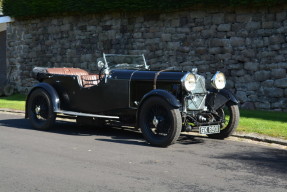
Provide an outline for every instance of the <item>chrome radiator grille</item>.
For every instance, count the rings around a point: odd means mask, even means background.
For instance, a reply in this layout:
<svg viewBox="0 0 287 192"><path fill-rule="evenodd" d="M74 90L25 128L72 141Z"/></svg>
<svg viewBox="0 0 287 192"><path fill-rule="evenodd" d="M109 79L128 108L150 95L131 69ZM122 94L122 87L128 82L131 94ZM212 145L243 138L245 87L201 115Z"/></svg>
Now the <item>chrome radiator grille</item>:
<svg viewBox="0 0 287 192"><path fill-rule="evenodd" d="M191 92L190 96L187 100L187 109L190 110L203 110L205 107L205 101L207 93L205 86L205 79L203 76L197 75L196 76L196 86L194 90L192 91Z"/></svg>

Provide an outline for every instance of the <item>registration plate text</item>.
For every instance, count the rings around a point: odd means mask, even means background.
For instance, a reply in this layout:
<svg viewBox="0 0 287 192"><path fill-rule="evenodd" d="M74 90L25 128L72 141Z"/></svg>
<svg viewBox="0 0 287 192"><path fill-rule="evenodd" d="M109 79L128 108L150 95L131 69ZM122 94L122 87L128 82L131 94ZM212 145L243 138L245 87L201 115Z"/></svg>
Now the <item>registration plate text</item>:
<svg viewBox="0 0 287 192"><path fill-rule="evenodd" d="M209 134L220 133L220 125L211 125L207 126L200 126L199 129L199 133L202 134Z"/></svg>

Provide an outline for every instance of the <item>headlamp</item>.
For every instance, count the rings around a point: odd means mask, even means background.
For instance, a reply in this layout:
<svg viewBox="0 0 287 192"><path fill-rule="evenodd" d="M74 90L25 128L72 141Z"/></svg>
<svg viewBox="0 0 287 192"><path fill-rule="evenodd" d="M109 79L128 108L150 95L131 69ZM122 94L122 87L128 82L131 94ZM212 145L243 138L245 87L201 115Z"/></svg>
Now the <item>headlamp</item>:
<svg viewBox="0 0 287 192"><path fill-rule="evenodd" d="M219 71L217 71L214 76L213 76L211 80L211 84L214 88L219 89L223 89L225 87L226 83L226 79L224 73L223 73Z"/></svg>
<svg viewBox="0 0 287 192"><path fill-rule="evenodd" d="M191 91L195 89L196 85L196 77L195 75L191 73L187 73L182 79L182 81L181 79L182 83L183 87L187 90L185 91Z"/></svg>

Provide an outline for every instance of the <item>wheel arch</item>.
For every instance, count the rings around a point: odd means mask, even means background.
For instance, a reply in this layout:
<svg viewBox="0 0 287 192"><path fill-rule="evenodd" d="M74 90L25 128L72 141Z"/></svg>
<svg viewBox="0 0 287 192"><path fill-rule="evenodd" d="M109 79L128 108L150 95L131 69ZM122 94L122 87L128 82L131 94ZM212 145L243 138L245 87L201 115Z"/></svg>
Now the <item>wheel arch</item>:
<svg viewBox="0 0 287 192"><path fill-rule="evenodd" d="M238 100L232 92L227 89L223 89L219 91L219 93L229 99L229 101L233 102L235 104L239 104L239 101Z"/></svg>
<svg viewBox="0 0 287 192"><path fill-rule="evenodd" d="M155 89L145 94L142 98L140 102L139 107L140 108L141 106L149 97L154 96L158 96L164 99L165 100L171 105L176 108L182 107L181 106L181 104L175 96L171 93L165 90L159 89Z"/></svg>
<svg viewBox="0 0 287 192"><path fill-rule="evenodd" d="M221 107L222 106L226 103L230 101L234 104L238 105L239 103L239 102L232 92L226 89L218 90L213 89L208 91L211 92L208 95L207 99L208 103L213 110L215 110Z"/></svg>
<svg viewBox="0 0 287 192"><path fill-rule="evenodd" d="M26 100L25 109L25 118L28 118L27 111L28 100L29 100L31 93L37 89L44 89L48 94L50 96L53 107L53 111L55 112L59 110L60 110L60 102L58 94L56 90L50 85L46 83L39 83L32 88L27 96Z"/></svg>

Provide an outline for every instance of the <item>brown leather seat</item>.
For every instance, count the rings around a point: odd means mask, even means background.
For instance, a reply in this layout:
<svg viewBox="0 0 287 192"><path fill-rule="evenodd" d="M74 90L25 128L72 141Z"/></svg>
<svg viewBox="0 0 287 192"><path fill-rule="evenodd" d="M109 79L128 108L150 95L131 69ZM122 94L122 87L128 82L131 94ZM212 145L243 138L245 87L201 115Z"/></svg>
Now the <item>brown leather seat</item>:
<svg viewBox="0 0 287 192"><path fill-rule="evenodd" d="M93 74L95 75L83 75L81 76L82 82L82 86L86 88L86 87L90 87L98 84L99 80L99 75Z"/></svg>
<svg viewBox="0 0 287 192"><path fill-rule="evenodd" d="M86 75L90 74L86 71L82 69L78 68L47 68L47 72L51 74L56 74L71 75L79 75L77 76Z"/></svg>
<svg viewBox="0 0 287 192"><path fill-rule="evenodd" d="M90 87L98 84L99 80L99 75L94 74L90 74L86 71L82 69L78 68L47 68L47 73L54 74L71 75L75 75L79 76L79 80L82 81L78 83L83 85L82 86L86 88L86 87Z"/></svg>

